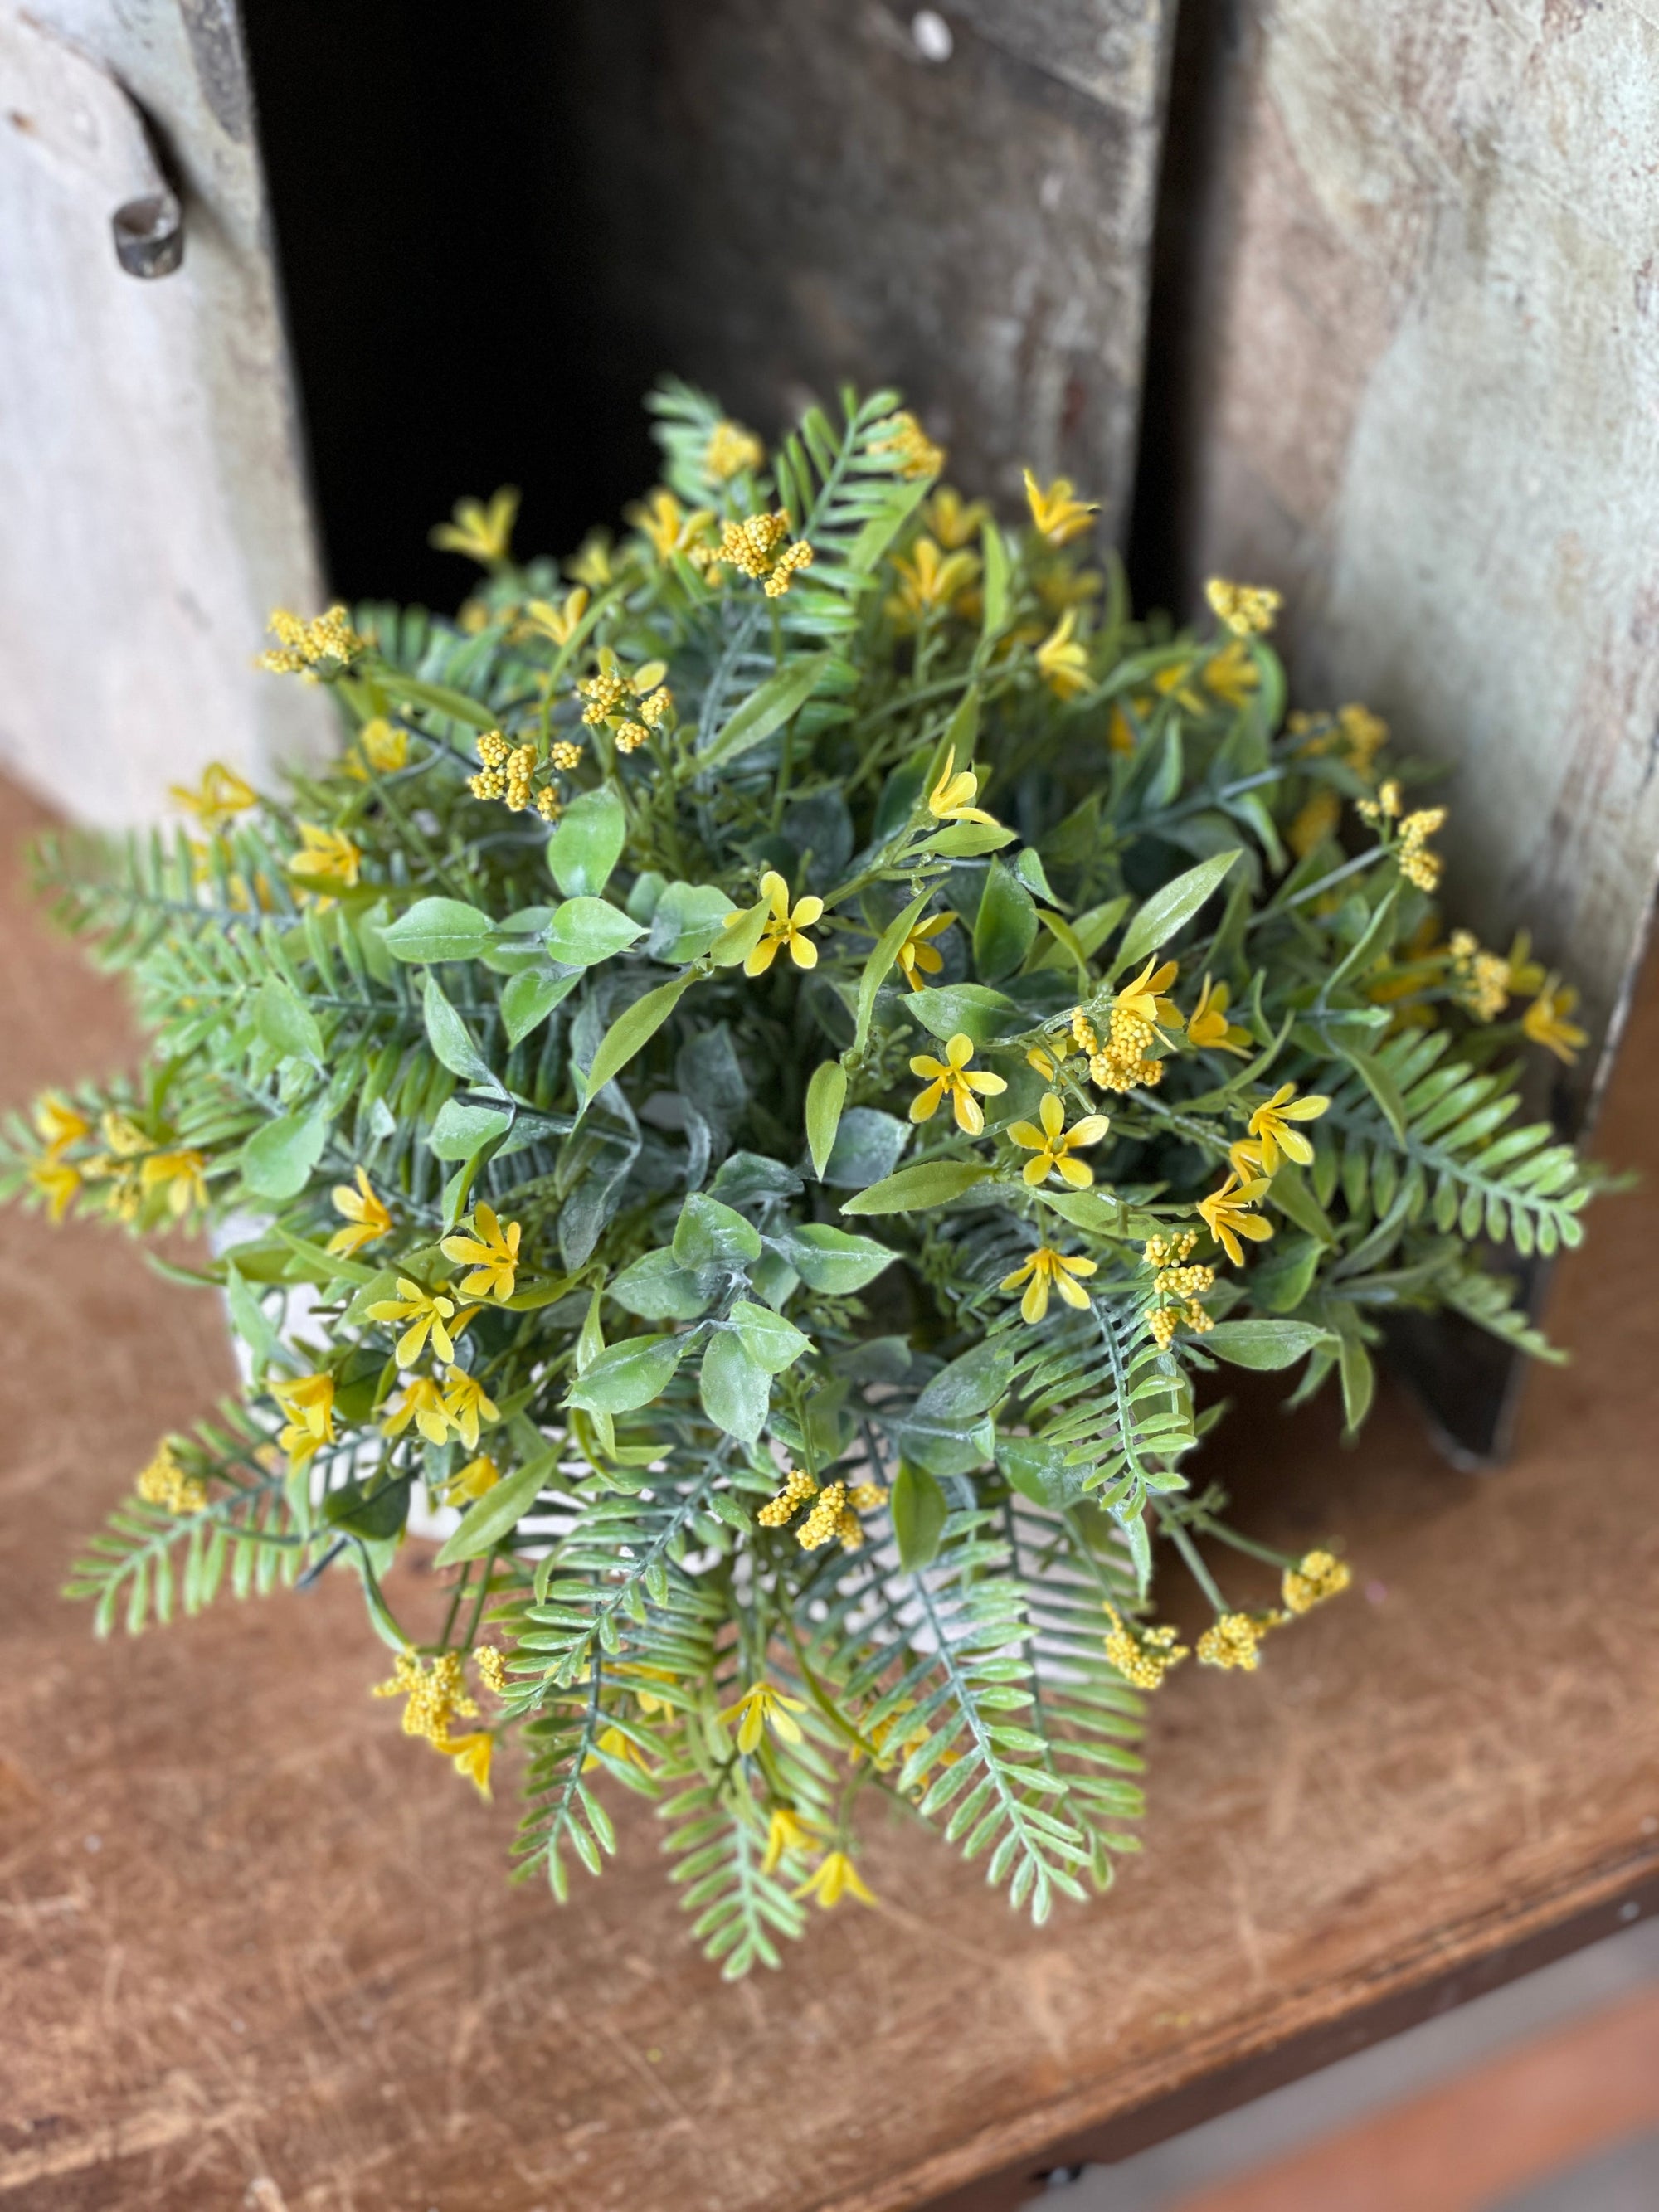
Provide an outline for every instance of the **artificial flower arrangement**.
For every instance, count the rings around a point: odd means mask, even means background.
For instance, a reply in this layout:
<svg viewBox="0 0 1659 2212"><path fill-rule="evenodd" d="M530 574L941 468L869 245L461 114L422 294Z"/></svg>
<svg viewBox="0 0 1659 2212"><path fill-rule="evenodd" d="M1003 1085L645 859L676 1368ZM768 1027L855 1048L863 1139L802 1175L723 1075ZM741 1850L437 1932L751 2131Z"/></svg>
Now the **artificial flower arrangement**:
<svg viewBox="0 0 1659 2212"><path fill-rule="evenodd" d="M1381 1321L1392 1308L1450 1308L1530 1352L1546 1350L1494 1267L1496 1247L1547 1252L1578 1239L1590 1175L1519 1106L1517 1044L1573 1054L1572 995L1530 962L1440 931L1437 807L1408 809L1382 724L1358 707L1285 717L1270 592L1216 582L1213 636L1133 623L1116 573L1085 565L1093 512L1065 482L1036 483L1018 529L939 482L944 456L890 393L811 413L775 453L684 386L653 399L664 475L618 543L598 534L563 564L513 556L514 498L464 503L435 537L485 571L455 622L381 605L276 618L270 668L327 684L343 715L339 760L265 798L217 765L184 798L201 835L49 847L41 866L59 914L131 979L153 1050L132 1079L47 1097L9 1136L9 1182L58 1216L216 1230L210 1265L161 1272L222 1290L249 1370L240 1401L158 1449L75 1576L101 1631L334 1570L358 1577L408 1730L488 1792L493 1758L516 1741L526 1792L520 1863L566 1886L613 1850L615 1789L655 1799L697 1937L729 1976L776 1959L812 1901L869 1900L854 1821L861 1796L908 1807L1036 1913L1107 1881L1138 1810L1141 1700L1182 1662L1254 1670L1265 1642L1350 1579L1335 1547L1281 1559L1234 1528L1185 1464L1220 1407L1201 1386L1218 1364L1302 1371L1295 1398L1337 1387L1353 1428L1366 1416ZM448 1510L443 1633L416 1642L383 1589L412 1510ZM1156 1608L1170 1562L1193 1575L1212 1617L1190 1650ZM1252 1610L1226 1594L1226 1547L1277 1566L1279 1602Z"/></svg>

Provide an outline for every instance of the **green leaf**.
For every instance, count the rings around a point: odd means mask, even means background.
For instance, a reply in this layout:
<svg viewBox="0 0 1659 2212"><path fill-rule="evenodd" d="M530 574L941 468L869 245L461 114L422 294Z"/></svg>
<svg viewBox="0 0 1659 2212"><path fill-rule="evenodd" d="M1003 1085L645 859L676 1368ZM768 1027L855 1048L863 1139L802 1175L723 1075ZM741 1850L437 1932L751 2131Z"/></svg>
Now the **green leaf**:
<svg viewBox="0 0 1659 2212"><path fill-rule="evenodd" d="M628 1064L665 1023L684 992L696 978L690 972L653 989L630 1005L611 1024L602 1039L587 1074L587 1094L590 1098Z"/></svg>
<svg viewBox="0 0 1659 2212"><path fill-rule="evenodd" d="M762 899L750 908L731 917L729 927L723 925L721 933L712 941L708 956L714 968L726 968L738 965L758 943L772 911L769 899Z"/></svg>
<svg viewBox="0 0 1659 2212"><path fill-rule="evenodd" d="M1200 1340L1205 1350L1233 1364L1257 1370L1277 1370L1290 1366L1312 1351L1335 1344L1331 1330L1297 1320L1253 1318L1218 1322Z"/></svg>
<svg viewBox="0 0 1659 2212"><path fill-rule="evenodd" d="M390 1480L370 1495L362 1482L355 1480L329 1492L323 1503L322 1512L325 1522L351 1534L374 1542L398 1535L406 1522L413 1477L407 1475Z"/></svg>
<svg viewBox="0 0 1659 2212"><path fill-rule="evenodd" d="M1127 928L1108 974L1113 977L1160 950L1210 897L1240 857L1242 848L1236 847L1214 855L1169 881L1143 903Z"/></svg>
<svg viewBox="0 0 1659 2212"><path fill-rule="evenodd" d="M833 1187L852 1190L865 1189L893 1172L913 1132L912 1125L880 1109L868 1107L854 1107L843 1115L830 1159L820 1179Z"/></svg>
<svg viewBox="0 0 1659 2212"><path fill-rule="evenodd" d="M608 1284L605 1294L639 1318L652 1321L699 1319L713 1301L722 1280L718 1272L683 1268L668 1249L659 1249L642 1255Z"/></svg>
<svg viewBox="0 0 1659 2212"><path fill-rule="evenodd" d="M846 1069L837 1061L824 1061L816 1070L807 1088L805 1113L807 1141L816 1175L822 1180L834 1146L848 1085Z"/></svg>
<svg viewBox="0 0 1659 2212"><path fill-rule="evenodd" d="M1404 1145L1407 1133L1406 1111L1403 1098L1390 1071L1378 1056L1352 1045L1338 1042L1334 1047L1342 1060L1357 1072L1387 1120L1397 1140Z"/></svg>
<svg viewBox="0 0 1659 2212"><path fill-rule="evenodd" d="M495 932L489 916L469 904L447 897L428 897L421 900L381 931L382 941L396 957L406 963L436 963L474 958L488 945Z"/></svg>
<svg viewBox="0 0 1659 2212"><path fill-rule="evenodd" d="M780 1373L812 1349L812 1340L781 1316L765 1307L743 1300L733 1304L728 1317L750 1358L770 1374Z"/></svg>
<svg viewBox="0 0 1659 2212"><path fill-rule="evenodd" d="M279 1359L282 1348L277 1333L266 1316L256 1293L240 1272L233 1260L226 1260L226 1298L234 1333L248 1348L253 1376L257 1378Z"/></svg>
<svg viewBox="0 0 1659 2212"><path fill-rule="evenodd" d="M953 858L975 857L999 850L1015 842L1017 832L999 824L961 822L951 823L927 839L928 848L934 853Z"/></svg>
<svg viewBox="0 0 1659 2212"><path fill-rule="evenodd" d="M995 982L1012 974L1024 963L1035 943L1038 928L1036 910L1029 890L1002 861L994 861L988 870L974 929L973 945L975 969L988 982Z"/></svg>
<svg viewBox="0 0 1659 2212"><path fill-rule="evenodd" d="M653 1334L631 1339L605 1348L570 1388L568 1403L590 1412L616 1414L636 1410L662 1395L677 1368L688 1340L679 1335Z"/></svg>
<svg viewBox="0 0 1659 2212"><path fill-rule="evenodd" d="M714 947L724 935L726 917L737 911L729 897L716 886L672 882L661 891L650 918L650 936L646 950L651 958L678 966L702 957Z"/></svg>
<svg viewBox="0 0 1659 2212"><path fill-rule="evenodd" d="M1346 1333L1341 1335L1339 1358L1346 1432L1352 1435L1360 1428L1368 1414L1374 1394L1376 1379L1374 1362L1357 1336Z"/></svg>
<svg viewBox="0 0 1659 2212"><path fill-rule="evenodd" d="M989 1164L971 1161L933 1160L915 1163L845 1201L839 1210L844 1215L869 1215L918 1211L947 1202L965 1194L995 1171Z"/></svg>
<svg viewBox="0 0 1659 2212"><path fill-rule="evenodd" d="M1267 1194L1267 1201L1300 1228L1327 1247L1334 1248L1337 1242L1336 1231L1319 1203L1300 1166L1281 1157Z"/></svg>
<svg viewBox="0 0 1659 2212"><path fill-rule="evenodd" d="M787 662L738 706L697 760L698 769L703 770L732 761L768 738L795 714L811 696L837 658L827 652Z"/></svg>
<svg viewBox="0 0 1659 2212"><path fill-rule="evenodd" d="M694 1193L684 1201L672 1241L672 1252L677 1264L689 1269L715 1266L729 1269L743 1267L760 1258L763 1247L759 1232L743 1216L720 1201L701 1193Z"/></svg>
<svg viewBox="0 0 1659 2212"><path fill-rule="evenodd" d="M982 638L988 643L996 641L1008 627L1010 603L1010 564L1006 539L994 520L988 520L982 527L981 540L983 570L982 595L983 599Z"/></svg>
<svg viewBox="0 0 1659 2212"><path fill-rule="evenodd" d="M890 1509L901 1566L912 1574L928 1565L937 1554L949 1510L945 1495L939 1482L927 1472L902 1459L890 1495Z"/></svg>
<svg viewBox="0 0 1659 2212"><path fill-rule="evenodd" d="M745 1443L757 1442L765 1425L770 1402L770 1376L765 1366L755 1360L736 1333L717 1332L706 1347L702 1364L700 1390L703 1408L718 1429Z"/></svg>
<svg viewBox="0 0 1659 2212"><path fill-rule="evenodd" d="M428 973L424 984L422 1012L427 1034L435 1056L445 1067L471 1082L495 1086L495 1077L463 1020L450 1004L434 975Z"/></svg>
<svg viewBox="0 0 1659 2212"><path fill-rule="evenodd" d="M899 951L932 896L931 890L921 893L894 918L878 940L866 963L860 983L853 1053L861 1055L866 1043L873 1009L880 986L892 969Z"/></svg>
<svg viewBox="0 0 1659 2212"><path fill-rule="evenodd" d="M519 1521L532 1509L540 1492L556 1469L557 1452L550 1449L505 1475L468 1508L459 1527L451 1534L432 1563L439 1568L481 1556L512 1534Z"/></svg>
<svg viewBox="0 0 1659 2212"><path fill-rule="evenodd" d="M426 1139L428 1147L435 1158L445 1162L471 1160L482 1146L505 1134L510 1117L508 1108L478 1105L454 1097L446 1100L435 1118Z"/></svg>
<svg viewBox="0 0 1659 2212"><path fill-rule="evenodd" d="M1089 1464L1067 1465L1065 1448L1037 1436L998 1436L995 1449L996 1462L1012 1487L1033 1502L1055 1512L1076 1503L1085 1492L1094 1472Z"/></svg>
<svg viewBox="0 0 1659 2212"><path fill-rule="evenodd" d="M609 785L581 793L571 800L547 842L547 857L556 885L566 899L601 895L623 850L626 836L626 813L620 796Z"/></svg>
<svg viewBox="0 0 1659 2212"><path fill-rule="evenodd" d="M787 1224L780 1230L773 1242L809 1288L833 1296L851 1296L867 1285L891 1263L896 1255L875 1240L817 1223Z"/></svg>
<svg viewBox="0 0 1659 2212"><path fill-rule="evenodd" d="M553 957L572 967L588 969L628 949L646 933L623 912L601 898L580 896L568 899L558 908L546 933L546 946Z"/></svg>
<svg viewBox="0 0 1659 2212"><path fill-rule="evenodd" d="M528 968L512 976L501 992L500 1004L502 1020L509 1046L515 1045L541 1024L576 986L579 975L558 974L545 967Z"/></svg>
<svg viewBox="0 0 1659 2212"><path fill-rule="evenodd" d="M945 1042L957 1033L966 1033L976 1046L983 1046L1026 1027L1029 1018L1006 994L982 985L964 983L925 989L910 996L906 1009L936 1038Z"/></svg>
<svg viewBox="0 0 1659 2212"><path fill-rule="evenodd" d="M304 1188L321 1157L328 1135L329 1118L320 1107L307 1111L290 1113L268 1123L246 1141L241 1158L241 1178L248 1189L260 1196L280 1200L295 1197Z"/></svg>
<svg viewBox="0 0 1659 2212"><path fill-rule="evenodd" d="M293 988L276 975L268 975L257 994L254 1011L256 1026L262 1039L284 1058L306 1060L319 1067L322 1066L323 1039L317 1020Z"/></svg>

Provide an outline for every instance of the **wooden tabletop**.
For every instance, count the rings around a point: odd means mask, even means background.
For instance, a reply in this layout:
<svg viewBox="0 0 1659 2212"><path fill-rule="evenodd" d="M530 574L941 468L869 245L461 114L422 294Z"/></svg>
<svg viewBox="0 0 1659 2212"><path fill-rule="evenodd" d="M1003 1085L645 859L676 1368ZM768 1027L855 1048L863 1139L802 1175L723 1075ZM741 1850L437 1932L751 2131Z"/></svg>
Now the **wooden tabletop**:
<svg viewBox="0 0 1659 2212"><path fill-rule="evenodd" d="M513 1790L488 1809L366 1692L386 1664L345 1577L104 1646L56 1593L78 1540L128 1486L159 1432L203 1411L232 1372L213 1301L160 1284L122 1237L4 1213L0 1793L0 2212L888 2212L928 2203L1012 2207L1047 2166L1131 2149L1659 1906L1659 1532L1653 1438L1659 1431L1659 1183L1595 1208L1589 1247L1560 1267L1551 1318L1576 1362L1534 1378L1513 1465L1495 1476L1454 1474L1434 1455L1409 1405L1386 1391L1362 1447L1344 1452L1329 1408L1285 1420L1265 1398L1241 1406L1214 1457L1253 1528L1300 1544L1341 1533L1357 1571L1355 1592L1277 1638L1255 1678L1184 1669L1155 1700L1146 1848L1109 1899L1033 1931L933 1838L898 1825L871 1835L866 1868L882 1903L821 1917L784 1972L727 1988L690 1946L647 1806L624 1808L618 1866L565 1908L503 1879ZM0 928L0 1083L7 1097L120 1061L132 1044L118 998L14 900ZM1659 1165L1659 994L1646 994L1599 1138L1615 1163ZM15 795L0 799L5 851L38 816ZM396 1572L416 1601L430 1552L411 1543Z"/></svg>

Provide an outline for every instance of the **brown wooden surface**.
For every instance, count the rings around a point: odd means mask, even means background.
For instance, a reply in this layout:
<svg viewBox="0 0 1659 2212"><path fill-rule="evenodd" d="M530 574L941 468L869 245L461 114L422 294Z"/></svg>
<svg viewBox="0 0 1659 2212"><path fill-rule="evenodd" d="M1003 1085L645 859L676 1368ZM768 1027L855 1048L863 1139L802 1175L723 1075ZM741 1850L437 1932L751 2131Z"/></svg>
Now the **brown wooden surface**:
<svg viewBox="0 0 1659 2212"><path fill-rule="evenodd" d="M1060 2156L1120 2152L1618 1923L1621 1905L1659 1895L1659 1639L1654 1627L1658 1200L1652 1188L1596 1211L1592 1247L1559 1272L1553 1320L1579 1357L1532 1390L1514 1467L1486 1478L1448 1472L1400 1398L1387 1393L1361 1449L1340 1451L1329 1412L1285 1423L1262 1403L1231 1422L1226 1469L1250 1525L1301 1543L1342 1531L1358 1572L1356 1593L1277 1638L1255 1679L1184 1670L1156 1702L1147 1850L1109 1899L1033 1932L933 1840L898 1826L872 1836L866 1866L883 1906L826 1916L783 1974L726 1989L688 1943L647 1808L624 1808L620 1866L567 1911L502 1879L512 1793L489 1811L365 1692L386 1662L344 1579L101 1648L54 1592L80 1536L122 1492L160 1430L200 1410L230 1373L212 1302L159 1285L123 1239L2 1216L9 1334L0 1377L3 1471L0 1759L0 2212L185 2212L235 2206L286 2212L891 2212L939 2198L1004 2206ZM6 1093L117 1062L130 1043L115 994L29 921L0 931ZM1655 1164L1659 1007L1648 994L1601 1129L1609 1158ZM409 1590L428 1555L412 1545L398 1572Z"/></svg>

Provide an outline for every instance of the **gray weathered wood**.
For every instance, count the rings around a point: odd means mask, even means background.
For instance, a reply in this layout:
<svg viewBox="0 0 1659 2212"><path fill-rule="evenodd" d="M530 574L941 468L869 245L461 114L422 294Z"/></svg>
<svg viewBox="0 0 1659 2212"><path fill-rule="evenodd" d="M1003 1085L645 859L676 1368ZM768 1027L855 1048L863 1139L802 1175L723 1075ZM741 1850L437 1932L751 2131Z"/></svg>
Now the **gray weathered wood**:
<svg viewBox="0 0 1659 2212"><path fill-rule="evenodd" d="M326 711L316 693L255 673L251 665L273 604L313 610L321 592L234 0L38 0L28 12L0 0L0 758L79 817L112 823L156 815L169 781L191 781L210 756L256 775L326 740ZM141 281L118 265L111 225L117 204L150 188L156 173L127 94L148 116L184 199L185 258L175 273Z"/></svg>

